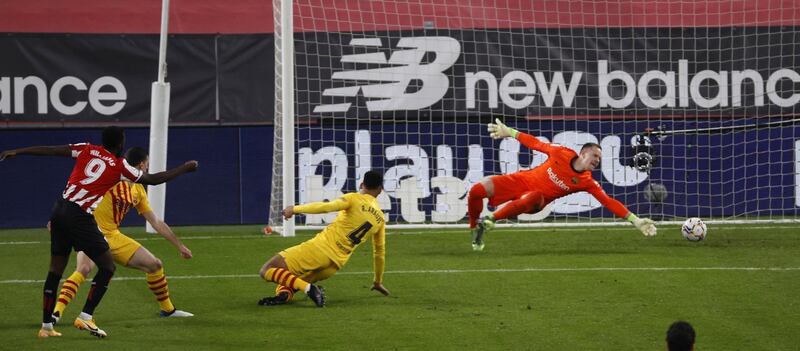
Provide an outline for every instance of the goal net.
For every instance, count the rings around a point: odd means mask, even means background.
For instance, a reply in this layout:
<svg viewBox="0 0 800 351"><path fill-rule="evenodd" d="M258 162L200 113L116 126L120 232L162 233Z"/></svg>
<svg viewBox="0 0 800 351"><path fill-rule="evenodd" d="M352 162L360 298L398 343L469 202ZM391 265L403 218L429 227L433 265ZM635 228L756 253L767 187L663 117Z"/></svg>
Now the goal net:
<svg viewBox="0 0 800 351"><path fill-rule="evenodd" d="M696 216L708 219L794 221L800 208L800 123L795 123L800 99L799 35L800 3L793 1L445 1L295 1L289 18L276 0L276 133L270 222L279 226L286 195L293 195L296 203L330 200L358 189L363 173L373 168L385 173L384 192L379 200L391 225L465 225L467 192L480 178L532 168L542 163L547 156L527 149L512 138L496 142L487 135L486 124L498 117L508 125L548 141L578 149L586 142L600 143L604 154L600 167L592 174L607 192L637 214L668 222ZM512 224L620 223L588 193L577 193L556 200L540 213L520 215ZM336 213L300 217L298 225L325 225ZM282 55L286 33L294 33L293 55ZM293 164L286 163L285 135L291 135ZM281 170L288 168L295 186L287 188ZM291 91L280 88L286 74L295 85ZM288 101L295 111L287 117L281 107Z"/></svg>

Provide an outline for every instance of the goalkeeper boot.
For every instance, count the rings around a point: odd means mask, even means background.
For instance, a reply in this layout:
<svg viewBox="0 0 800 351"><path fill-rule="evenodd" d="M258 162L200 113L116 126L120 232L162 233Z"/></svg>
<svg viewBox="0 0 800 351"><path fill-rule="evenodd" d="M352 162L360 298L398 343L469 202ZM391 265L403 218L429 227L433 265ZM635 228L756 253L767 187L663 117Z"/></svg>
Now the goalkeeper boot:
<svg viewBox="0 0 800 351"><path fill-rule="evenodd" d="M324 290L322 287L311 284L307 293L306 293L309 297L315 304L318 307L325 307L325 297Z"/></svg>
<svg viewBox="0 0 800 351"><path fill-rule="evenodd" d="M473 250L478 251L482 251L485 245L483 239L484 234L490 230L494 228L495 224L494 219L491 215L480 219L477 224L477 228L473 232L473 239L472 244Z"/></svg>
<svg viewBox="0 0 800 351"><path fill-rule="evenodd" d="M107 333L98 327L93 319L87 320L77 317L74 322L74 326L78 329L83 330L87 330L90 334L99 338L105 338L107 335Z"/></svg>
<svg viewBox="0 0 800 351"><path fill-rule="evenodd" d="M289 299L289 293L284 291L275 296L266 297L258 301L258 305L263 306L269 306L280 305L288 303Z"/></svg>

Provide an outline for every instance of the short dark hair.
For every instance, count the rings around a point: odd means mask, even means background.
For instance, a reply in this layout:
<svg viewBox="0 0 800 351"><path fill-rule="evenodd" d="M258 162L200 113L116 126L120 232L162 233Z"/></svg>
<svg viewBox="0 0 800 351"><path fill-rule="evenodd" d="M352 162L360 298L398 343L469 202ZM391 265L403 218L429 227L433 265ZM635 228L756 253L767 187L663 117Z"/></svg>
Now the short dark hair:
<svg viewBox="0 0 800 351"><path fill-rule="evenodd" d="M692 350L695 340L695 331L689 323L684 321L676 321L668 329L666 338L668 349L670 351L688 351Z"/></svg>
<svg viewBox="0 0 800 351"><path fill-rule="evenodd" d="M601 150L602 150L602 147L598 143L588 142L584 144L583 145L581 149L581 153L584 149L591 147L596 147Z"/></svg>
<svg viewBox="0 0 800 351"><path fill-rule="evenodd" d="M103 129L102 136L102 143L104 147L108 150L121 151L123 146L125 137L123 129L119 127L115 126L110 126Z"/></svg>
<svg viewBox="0 0 800 351"><path fill-rule="evenodd" d="M375 190L380 189L383 185L383 174L376 171L372 170L365 173L363 179L363 183L365 188L369 190Z"/></svg>
<svg viewBox="0 0 800 351"><path fill-rule="evenodd" d="M140 147L131 147L125 154L125 158L129 165L136 167L140 165L144 161L148 158L148 151Z"/></svg>

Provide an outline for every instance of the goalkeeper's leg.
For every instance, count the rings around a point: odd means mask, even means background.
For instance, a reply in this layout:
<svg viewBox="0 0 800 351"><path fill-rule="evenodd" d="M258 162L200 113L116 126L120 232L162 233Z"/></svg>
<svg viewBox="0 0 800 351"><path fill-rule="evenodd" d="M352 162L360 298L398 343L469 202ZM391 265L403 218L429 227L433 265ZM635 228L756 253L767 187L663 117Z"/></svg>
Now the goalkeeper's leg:
<svg viewBox="0 0 800 351"><path fill-rule="evenodd" d="M532 191L526 193L518 199L509 202L493 214L494 220L498 220L512 218L524 213L534 213L538 212L545 207L548 202L542 194L537 191Z"/></svg>
<svg viewBox="0 0 800 351"><path fill-rule="evenodd" d="M491 197L494 187L491 178L485 178L480 182L476 183L470 190L468 194L468 211L469 225L470 229L476 229L477 221L483 209L483 199Z"/></svg>
<svg viewBox="0 0 800 351"><path fill-rule="evenodd" d="M522 180L515 174L508 174L489 177L484 179L470 190L469 203L469 215L473 250L479 251L484 248L483 238L484 234L494 226L494 218L490 216L478 220L483 207L482 199L485 197L489 199L489 204L495 207L506 202L520 198L525 194L525 189L522 185Z"/></svg>

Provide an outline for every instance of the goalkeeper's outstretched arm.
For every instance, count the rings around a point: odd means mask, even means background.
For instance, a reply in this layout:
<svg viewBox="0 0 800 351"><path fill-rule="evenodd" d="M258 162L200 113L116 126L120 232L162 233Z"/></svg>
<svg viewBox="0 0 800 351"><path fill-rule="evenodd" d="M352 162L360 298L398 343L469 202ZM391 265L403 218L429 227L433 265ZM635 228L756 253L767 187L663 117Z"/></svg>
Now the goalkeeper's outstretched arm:
<svg viewBox="0 0 800 351"><path fill-rule="evenodd" d="M657 230L653 221L646 218L638 218L634 213L630 211L619 201L608 196L599 185L586 190L592 195L604 206L610 210L613 213L619 217L627 220L633 224L646 236L653 236L657 234Z"/></svg>
<svg viewBox="0 0 800 351"><path fill-rule="evenodd" d="M505 125L502 121L496 118L495 123L489 123L487 129L493 139L502 139L508 137L516 139L527 148L545 153L549 155L552 149L552 147L550 143L543 142L537 138L530 134L518 131Z"/></svg>

